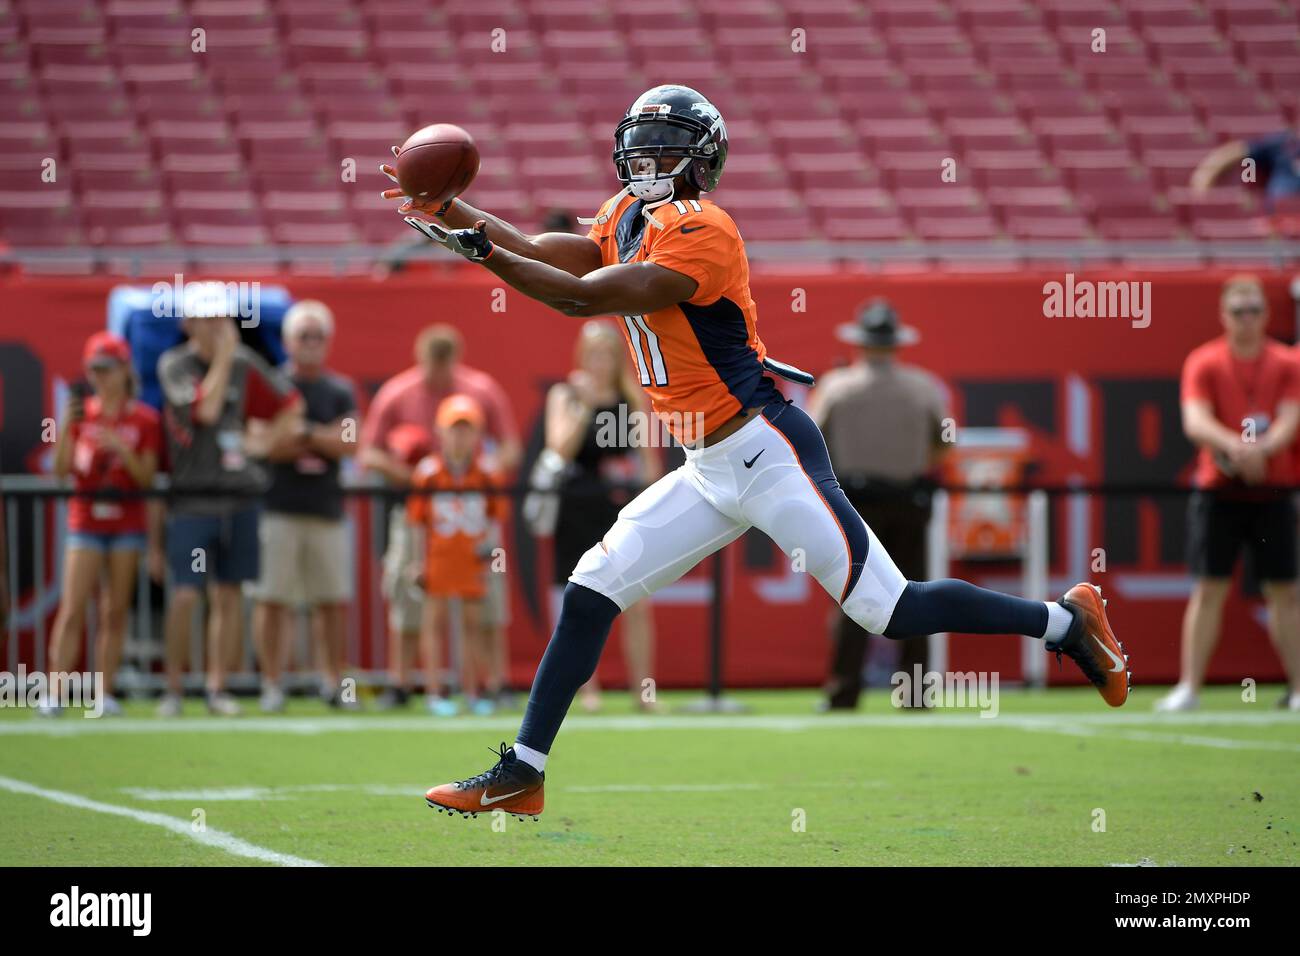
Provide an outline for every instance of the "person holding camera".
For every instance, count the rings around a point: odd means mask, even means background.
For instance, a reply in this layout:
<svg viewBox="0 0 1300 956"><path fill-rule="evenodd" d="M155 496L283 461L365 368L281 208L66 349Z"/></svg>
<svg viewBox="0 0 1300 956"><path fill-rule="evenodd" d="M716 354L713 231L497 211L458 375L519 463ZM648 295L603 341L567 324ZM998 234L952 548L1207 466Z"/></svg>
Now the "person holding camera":
<svg viewBox="0 0 1300 956"><path fill-rule="evenodd" d="M146 510L144 498L130 496L151 486L157 467L162 438L159 415L135 397L136 385L127 341L106 331L91 336L84 347L83 362L88 383L75 383L69 390L55 447L53 471L60 478L72 477L77 493L69 500L61 599L53 626L48 668L51 673L68 672L77 664L89 601L97 586L100 590L99 619L94 664L104 674L104 714L119 714L122 708L110 691L122 653L126 623L140 558L146 544ZM39 712L52 716L60 712L56 701L45 700Z"/></svg>

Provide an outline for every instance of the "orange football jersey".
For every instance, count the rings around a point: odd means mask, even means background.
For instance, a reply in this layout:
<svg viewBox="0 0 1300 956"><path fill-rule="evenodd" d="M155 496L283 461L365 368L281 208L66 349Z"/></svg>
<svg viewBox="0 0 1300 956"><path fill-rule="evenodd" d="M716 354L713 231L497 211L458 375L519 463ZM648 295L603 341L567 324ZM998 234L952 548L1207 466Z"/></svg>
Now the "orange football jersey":
<svg viewBox="0 0 1300 956"><path fill-rule="evenodd" d="M613 197L602 206L588 237L600 246L604 265L648 261L687 275L699 283L695 295L687 301L644 315L623 316L623 329L641 384L647 389L654 409L677 440L692 444L743 409L781 398L763 366L766 350L756 331L756 308L750 294L748 265L743 242L730 215L708 200L674 200L651 210L663 228L654 227L642 213L645 203L629 196Z"/></svg>
<svg viewBox="0 0 1300 956"><path fill-rule="evenodd" d="M493 523L504 519L507 503L502 495L475 493L500 487L498 476L480 459L474 459L466 470L458 474L449 469L438 454L421 459L414 472L411 484L414 490L434 493L411 495L407 505L407 521L425 528L426 548L425 587L430 595L480 598L485 595L488 558L477 553L492 531Z"/></svg>

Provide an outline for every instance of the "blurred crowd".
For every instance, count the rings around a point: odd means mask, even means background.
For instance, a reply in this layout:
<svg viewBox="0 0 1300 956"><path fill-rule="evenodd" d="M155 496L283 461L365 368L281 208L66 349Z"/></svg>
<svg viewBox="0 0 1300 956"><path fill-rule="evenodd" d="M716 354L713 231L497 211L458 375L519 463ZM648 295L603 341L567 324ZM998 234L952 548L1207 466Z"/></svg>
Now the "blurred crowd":
<svg viewBox="0 0 1300 956"><path fill-rule="evenodd" d="M95 333L83 347L84 381L72 385L60 417L51 468L76 488L68 510L61 599L50 642L49 670L69 671L79 662L90 599L97 598L95 661L111 690L121 659L127 621L142 557L152 578L169 584L164 618L166 691L157 709L162 716L180 715L195 623L203 622L206 708L214 714L233 716L242 710L226 683L245 651L245 600L251 602L251 635L261 683L259 708L272 713L286 708L285 678L300 614L307 615L323 701L340 710L360 707L347 658L347 622L356 578L353 538L347 520L344 467L390 492L382 581L388 628L388 682L377 702L384 709L409 706L417 689L433 715L488 714L511 699L507 686L508 569L503 531L524 451L514 413L498 381L463 361L463 339L452 325L430 325L414 342L414 365L383 382L363 414L355 385L328 367L335 322L326 303L308 300L291 306L281 328L287 361L277 369L241 341L237 320L222 314L188 314L179 320L186 340L161 355L156 366L165 404L160 414L142 401L128 342L109 332ZM592 320L578 331L572 372L549 390L530 524L554 543L557 593L578 554L600 541L622 503L661 472L656 448L608 444L598 438L598 414L624 404L645 411L644 400L623 369L623 340L612 324ZM628 686L638 693L652 666L652 625L648 607L627 615ZM168 492L144 497L160 470L169 475ZM594 680L582 695L585 708L601 706ZM120 713L120 702L110 695L104 709ZM41 711L59 713L51 699Z"/></svg>
<svg viewBox="0 0 1300 956"><path fill-rule="evenodd" d="M244 652L245 599L249 600L263 712L285 708L284 682L300 612L307 615L323 700L342 710L360 706L347 661L347 623L356 577L343 478L345 463L388 490L382 585L388 628L388 681L377 701L384 708L408 707L416 694L433 715L488 714L510 702L506 633L511 614L503 527L515 502L506 490L522 482L528 490L516 517L553 548L552 613L577 558L601 539L626 501L665 471L658 442L609 441L603 424L650 410L630 374L623 335L611 322L591 320L577 330L571 371L546 393L541 452L522 477L523 447L515 415L498 381L464 361L462 339L452 325L430 325L414 342L414 363L382 384L364 412L354 384L328 367L335 322L326 303L301 300L287 312L282 331L287 361L277 369L241 342L236 318L188 313L180 322L186 340L163 354L156 365L165 401L161 415L137 398L136 372L126 340L104 331L83 346L84 381L69 388L52 460L54 474L73 479L60 605L51 636L49 670L70 671L79 659L91 597L98 595L96 665L112 688L141 558L156 581L166 579L164 715L179 715L195 622L205 628L205 706L219 716L241 711L226 682ZM1263 595L1270 635L1292 681L1284 705L1300 710L1300 602L1297 598L1296 482L1300 459L1300 360L1292 347L1268 336L1268 301L1258 278L1238 275L1225 282L1218 305L1222 334L1189 354L1181 376L1183 432L1198 450L1187 517L1187 560L1194 584L1183 622L1181 680L1160 703L1161 709L1194 709L1219 634L1223 607L1239 557L1247 555L1247 587ZM936 468L950 444L947 389L930 373L899 360L899 352L920 339L888 302L877 299L837 331L855 358L825 375L808 398L846 493L910 580L927 578L926 543ZM869 637L835 608L825 707L856 708L863 683ZM628 684L636 707L652 710L654 623L644 601L621 615ZM927 638L901 642L900 668L928 667ZM140 497L161 469L171 476L167 495ZM600 691L593 678L579 698L587 710L600 708Z"/></svg>

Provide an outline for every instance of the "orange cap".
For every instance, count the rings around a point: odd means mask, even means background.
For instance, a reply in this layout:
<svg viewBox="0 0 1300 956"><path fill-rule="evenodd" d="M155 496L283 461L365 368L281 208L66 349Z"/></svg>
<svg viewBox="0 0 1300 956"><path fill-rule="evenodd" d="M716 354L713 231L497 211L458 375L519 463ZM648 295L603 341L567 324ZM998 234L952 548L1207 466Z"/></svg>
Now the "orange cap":
<svg viewBox="0 0 1300 956"><path fill-rule="evenodd" d="M483 426L483 414L480 406L474 399L467 395L461 394L454 394L440 402L434 419L438 428L445 428L462 421L467 422L480 430Z"/></svg>

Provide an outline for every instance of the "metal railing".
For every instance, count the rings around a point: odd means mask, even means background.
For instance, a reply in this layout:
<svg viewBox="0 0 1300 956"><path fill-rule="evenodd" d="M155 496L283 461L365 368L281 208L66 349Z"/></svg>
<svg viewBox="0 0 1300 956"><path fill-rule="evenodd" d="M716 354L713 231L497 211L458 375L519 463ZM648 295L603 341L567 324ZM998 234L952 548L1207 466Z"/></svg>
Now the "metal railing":
<svg viewBox="0 0 1300 956"><path fill-rule="evenodd" d="M7 626L7 650L0 658L3 668L15 673L19 663L19 636L29 633L34 644L31 660L36 670L45 670L49 619L57 608L66 543L66 500L74 494L70 484L37 474L0 476L5 512L8 584L13 606ZM1025 535L1018 582L1002 578L1001 585L1033 600L1048 600L1051 595L1049 522L1052 500L1059 498L1078 500L1091 496L1182 497L1194 492L1192 488L1150 483L1098 485L1069 484L996 488L947 486L934 488L928 536L928 578L949 577L952 560L948 535L951 492L1022 496L1024 500ZM409 491L352 483L345 485L346 517L351 543L353 581L368 586L364 601L359 586L349 607L347 646L349 662L370 661L369 667L348 672L361 683L382 684L387 666L387 604L381 593L381 566L387 532L388 504L409 498ZM142 556L118 684L124 691L145 693L162 689L162 675L154 666L162 652L162 612L170 598L170 582L155 592ZM710 667L706 686L715 697L722 693L721 664L726 628L721 551L715 557L708 635ZM251 601L247 601L241 666L228 679L232 690L251 690L258 684L247 617ZM187 689L202 688L205 648L200 608L192 625ZM1022 666L1025 683L1040 685L1046 681L1046 659L1039 641L1026 639L1022 646ZM931 636L931 667L943 671L947 661L947 637L943 634ZM286 683L288 690L314 686L313 667L292 673ZM87 614L85 669L93 670L95 615ZM448 635L452 653L448 681L454 686L459 634ZM530 489L514 486L497 490L517 500ZM162 482L142 497L160 497L172 494ZM303 627L296 638L299 652L306 640ZM28 577L32 585L20 592L20 580ZM22 553L22 543L30 543L30 553ZM363 655L362 640L370 642Z"/></svg>
<svg viewBox="0 0 1300 956"><path fill-rule="evenodd" d="M1282 267L1300 262L1300 238L1263 237L1249 240L1035 240L1031 242L992 238L978 241L897 242L802 240L757 240L745 243L748 256L756 262L837 262L874 265L899 261L1006 262L1009 269L1023 262L1065 263L1077 267L1128 260L1161 262L1254 261L1263 266ZM399 267L408 262L454 263L457 259L432 243L398 243L394 244L293 245L244 247L169 245L150 247L93 246L48 248L22 247L0 249L0 264L16 264L37 272L62 273L108 271L129 277L156 273L159 263L193 262L238 265L256 264L279 270L292 264L315 265L338 274L353 273L378 263Z"/></svg>

